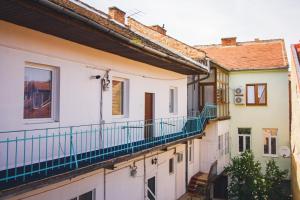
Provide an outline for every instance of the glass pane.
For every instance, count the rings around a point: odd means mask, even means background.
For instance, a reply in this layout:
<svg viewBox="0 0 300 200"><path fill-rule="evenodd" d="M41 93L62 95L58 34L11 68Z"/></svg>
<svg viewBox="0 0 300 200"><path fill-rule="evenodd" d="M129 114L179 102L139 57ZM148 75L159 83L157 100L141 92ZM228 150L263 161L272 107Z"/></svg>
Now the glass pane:
<svg viewBox="0 0 300 200"><path fill-rule="evenodd" d="M246 144L246 150L250 150L250 136L245 136L246 142L245 140Z"/></svg>
<svg viewBox="0 0 300 200"><path fill-rule="evenodd" d="M243 145L244 140L243 142L243 136L239 136L239 152L243 152L243 148L244 144Z"/></svg>
<svg viewBox="0 0 300 200"><path fill-rule="evenodd" d="M267 137L265 137L264 148L264 154L269 154L269 138Z"/></svg>
<svg viewBox="0 0 300 200"><path fill-rule="evenodd" d="M266 89L265 85L258 85L258 98L259 104L265 104L266 102Z"/></svg>
<svg viewBox="0 0 300 200"><path fill-rule="evenodd" d="M172 158L173 159L169 159L169 173L173 173L174 171L174 159Z"/></svg>
<svg viewBox="0 0 300 200"><path fill-rule="evenodd" d="M155 196L156 191L155 190L155 177L153 177L149 179L148 179L147 183L148 182L147 184L148 186L148 190L150 190Z"/></svg>
<svg viewBox="0 0 300 200"><path fill-rule="evenodd" d="M206 85L208 86L204 86L204 105L207 104L214 104L214 86L212 85Z"/></svg>
<svg viewBox="0 0 300 200"><path fill-rule="evenodd" d="M238 128L238 134L251 134L251 128Z"/></svg>
<svg viewBox="0 0 300 200"><path fill-rule="evenodd" d="M273 137L271 139L271 154L276 154L276 139L277 138Z"/></svg>
<svg viewBox="0 0 300 200"><path fill-rule="evenodd" d="M174 89L170 89L169 94L169 111L170 113L174 113L174 98L175 94Z"/></svg>
<svg viewBox="0 0 300 200"><path fill-rule="evenodd" d="M93 191L89 191L91 192L88 192L79 196L79 200L93 200Z"/></svg>
<svg viewBox="0 0 300 200"><path fill-rule="evenodd" d="M255 87L253 86L247 86L247 103L250 104L255 104Z"/></svg>
<svg viewBox="0 0 300 200"><path fill-rule="evenodd" d="M124 86L124 82L120 81L113 80L112 85L112 114L115 115L123 115L123 104Z"/></svg>
<svg viewBox="0 0 300 200"><path fill-rule="evenodd" d="M25 69L24 92L24 119L41 118L51 118L52 96L52 71L50 70L26 67Z"/></svg>

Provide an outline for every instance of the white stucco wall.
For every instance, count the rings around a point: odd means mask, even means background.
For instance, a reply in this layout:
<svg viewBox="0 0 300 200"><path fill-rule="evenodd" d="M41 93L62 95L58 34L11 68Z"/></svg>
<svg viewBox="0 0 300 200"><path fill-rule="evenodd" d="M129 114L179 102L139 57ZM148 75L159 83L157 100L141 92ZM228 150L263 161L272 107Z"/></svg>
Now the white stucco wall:
<svg viewBox="0 0 300 200"><path fill-rule="evenodd" d="M289 105L288 82L288 70L275 70L265 71L261 70L259 71L251 71L231 72L229 85L230 87L230 109L231 119L230 123L231 145L231 156L235 156L238 155L238 128L251 128L251 148L257 160L261 161L263 165L272 157L265 156L263 155L264 139L263 128L278 128L277 139L277 155L275 159L282 169L290 169L290 158L282 158L279 154L279 148L282 146L289 146ZM257 106L235 105L233 100L234 96L233 92L234 88L242 86L245 91L246 84L250 84L253 83L267 83L267 106Z"/></svg>
<svg viewBox="0 0 300 200"><path fill-rule="evenodd" d="M123 121L144 120L145 98L144 96L146 92L154 93L154 118L164 118L182 116L186 116L187 112L187 77L183 75L131 60L109 53L87 47L55 37L2 21L0 21L0 97L1 101L0 106L0 131L21 130L59 127L90 124L98 124L100 120L100 84L98 80L89 78L94 75L104 75L106 70L110 70L110 77L118 77L128 80L128 116L120 118L112 116L112 94L111 85L108 91L103 92L103 118L105 122L116 122ZM23 119L24 79L24 72L25 66L29 63L35 63L34 65L45 65L55 67L59 70L58 121L54 121L45 123L31 123ZM170 87L177 87L177 99L176 114L169 113L169 91ZM23 137L23 132L18 133L1 133L0 139ZM0 160L0 169L5 167L7 161L2 157ZM137 139L142 138L144 134L142 130L134 136ZM27 132L27 137L36 136L37 132ZM22 152L17 157L19 163L23 163ZM14 166L14 159L9 159L8 166ZM30 156L26 156L25 163L30 163ZM10 153L14 152L14 146L10 144ZM46 155L42 148L41 161ZM32 157L34 162L37 158L37 154ZM39 131L42 137L47 133ZM19 150L23 149L22 144L19 144ZM7 148L2 144L0 150ZM50 132L56 134L58 130ZM58 153L58 148L53 150ZM69 145L67 141L67 150ZM111 142L107 139L104 141ZM110 138L110 134L106 137ZM50 157L51 152L48 152Z"/></svg>
<svg viewBox="0 0 300 200"><path fill-rule="evenodd" d="M185 155L182 162L178 163L175 152L181 152L185 154L185 144L180 144L169 148L167 152L155 151L145 155L146 159L145 160L146 168L144 168L144 158L143 156L121 163L117 164L115 170L106 170L100 169L87 174L82 175L78 177L55 184L17 196L10 198L11 200L15 199L38 200L54 200L58 199L63 200L67 200L92 190L95 190L96 197L95 200L109 200L122 199L139 200L144 199L144 193L147 188L147 179L156 176L156 196L157 200L173 200L182 196L185 192ZM169 159L174 157L174 173L169 174ZM130 176L130 166L133 166L133 162L137 169L137 173L135 177ZM151 161L153 158L157 158L157 164L152 164Z"/></svg>
<svg viewBox="0 0 300 200"><path fill-rule="evenodd" d="M0 111L1 115L0 130L13 130L33 128L48 126L64 126L82 124L99 123L99 84L97 80L90 80L90 76L99 74L103 76L106 69L111 69L110 75L123 78L129 80L129 117L121 120L144 120L144 92L155 93L155 118L168 117L172 117L175 115L169 113L169 87L173 86L178 88L178 103L177 116L186 116L187 100L186 76L173 72L165 70L118 56L98 50L90 48L71 42L2 21L0 21L0 56L1 61L0 66L0 77L1 97ZM39 124L25 124L23 118L24 68L26 62L31 62L58 67L60 72L59 122L55 123ZM108 122L122 119L112 119L111 90L104 92L103 109L104 120ZM145 78L143 76L152 78Z"/></svg>

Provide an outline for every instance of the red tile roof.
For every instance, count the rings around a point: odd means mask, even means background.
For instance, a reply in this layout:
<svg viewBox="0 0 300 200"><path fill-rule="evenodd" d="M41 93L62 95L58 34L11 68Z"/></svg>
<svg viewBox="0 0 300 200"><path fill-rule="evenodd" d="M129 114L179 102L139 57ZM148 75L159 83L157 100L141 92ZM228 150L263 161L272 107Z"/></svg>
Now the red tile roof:
<svg viewBox="0 0 300 200"><path fill-rule="evenodd" d="M288 68L288 64L284 42L284 40L280 39L274 39L272 40L257 40L250 42L237 42L236 45L223 46L221 45L198 45L195 47L203 50L207 52L208 56L229 70L248 70L271 69L275 69Z"/></svg>

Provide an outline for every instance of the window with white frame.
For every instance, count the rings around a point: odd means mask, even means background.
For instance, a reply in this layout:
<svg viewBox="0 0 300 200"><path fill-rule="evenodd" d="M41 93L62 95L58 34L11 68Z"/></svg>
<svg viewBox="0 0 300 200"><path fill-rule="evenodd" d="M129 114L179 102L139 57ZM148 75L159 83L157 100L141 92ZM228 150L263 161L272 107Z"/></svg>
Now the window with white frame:
<svg viewBox="0 0 300 200"><path fill-rule="evenodd" d="M194 141L193 140L189 140L188 145L188 158L189 162L193 162L194 152L194 147L193 149Z"/></svg>
<svg viewBox="0 0 300 200"><path fill-rule="evenodd" d="M251 148L251 128L238 128L238 132L239 146L239 152L243 152L247 150L250 150Z"/></svg>
<svg viewBox="0 0 300 200"><path fill-rule="evenodd" d="M169 90L169 112L172 113L176 113L177 105L176 106L177 102L177 88L175 87L171 87Z"/></svg>
<svg viewBox="0 0 300 200"><path fill-rule="evenodd" d="M278 129L276 128L265 128L263 129L264 135L264 154L267 155L276 155L277 153L277 135Z"/></svg>
<svg viewBox="0 0 300 200"><path fill-rule="evenodd" d="M59 79L58 74L58 69L55 67L46 66L44 65L33 64L25 66L24 75L24 98L23 117L25 120L36 121L53 121L58 120L57 112L58 108L58 102L57 98L59 93L58 88L58 83Z"/></svg>
<svg viewBox="0 0 300 200"><path fill-rule="evenodd" d="M92 190L76 197L75 197L70 200L95 200L95 190L96 189Z"/></svg>
<svg viewBox="0 0 300 200"><path fill-rule="evenodd" d="M127 109L128 111L127 105L127 101L128 95L127 90L128 92L128 84L126 79L117 78L113 78L112 83L112 115L117 116L123 116L127 114Z"/></svg>

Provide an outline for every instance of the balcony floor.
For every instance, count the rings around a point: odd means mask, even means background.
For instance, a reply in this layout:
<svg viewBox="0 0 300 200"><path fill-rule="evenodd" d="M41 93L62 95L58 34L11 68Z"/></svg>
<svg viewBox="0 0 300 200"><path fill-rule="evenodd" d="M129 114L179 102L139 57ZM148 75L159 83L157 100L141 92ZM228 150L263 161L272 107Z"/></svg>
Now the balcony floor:
<svg viewBox="0 0 300 200"><path fill-rule="evenodd" d="M155 137L149 139L116 146L84 153L76 155L77 163L75 160L75 156L69 156L57 159L50 160L46 162L41 162L36 164L23 166L6 170L0 171L0 178L11 177L15 177L8 180L0 182L0 191L2 191L31 182L72 171L79 168L83 168L88 166L117 158L123 156L128 155L130 156L145 150L150 150L155 147L166 145L175 141L194 136L199 136L204 133L198 131L187 134L188 133L180 132L163 136Z"/></svg>

